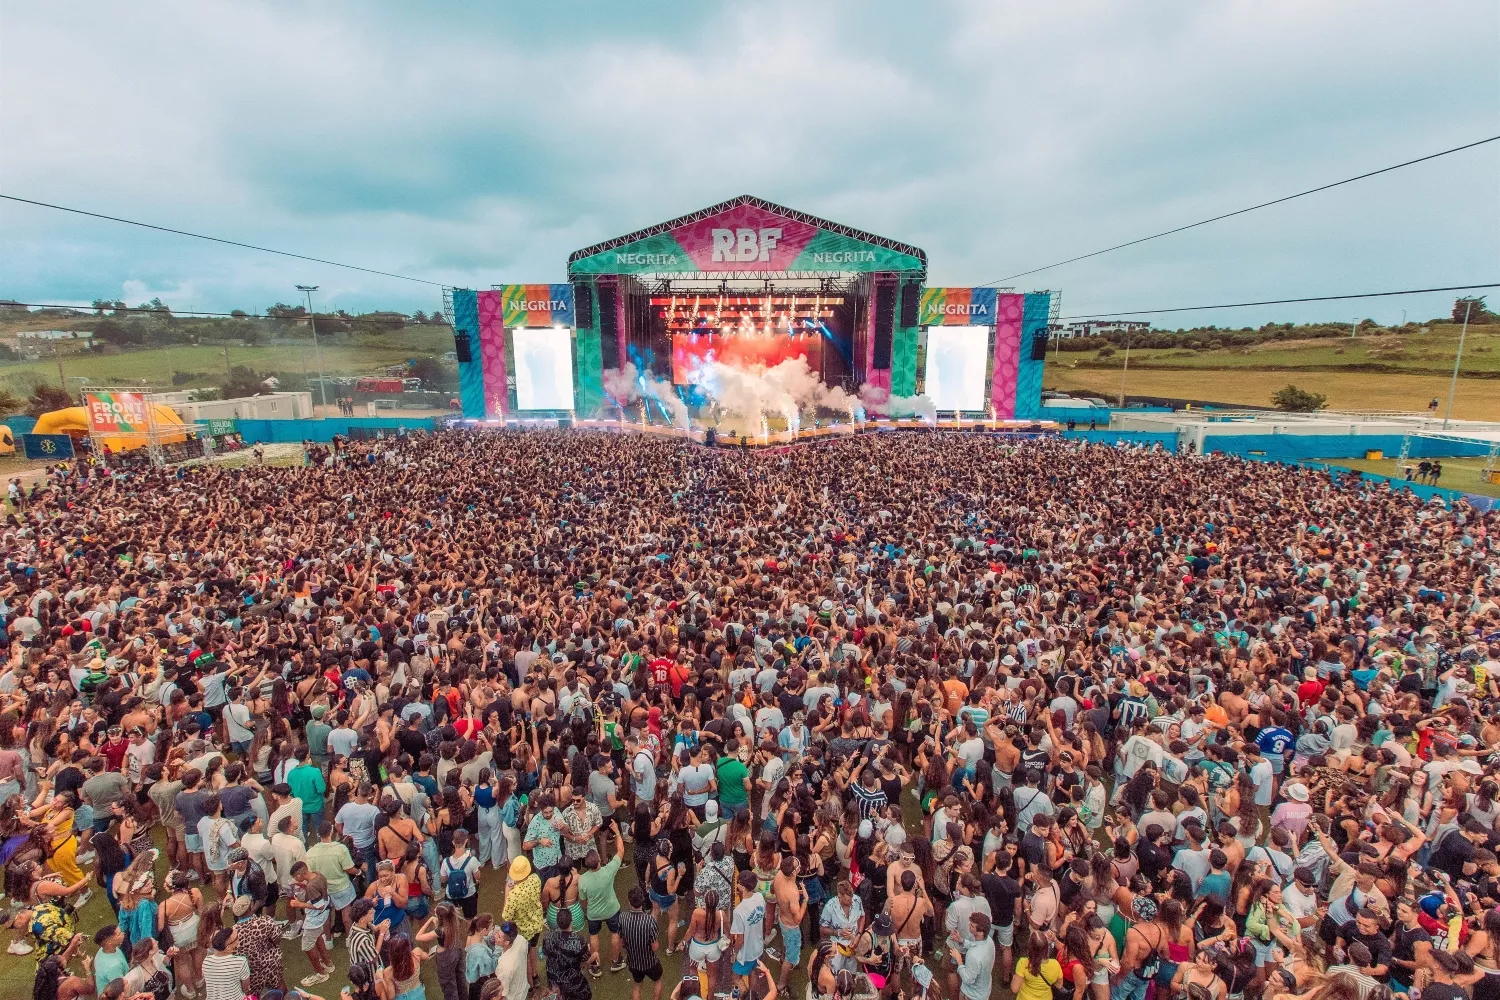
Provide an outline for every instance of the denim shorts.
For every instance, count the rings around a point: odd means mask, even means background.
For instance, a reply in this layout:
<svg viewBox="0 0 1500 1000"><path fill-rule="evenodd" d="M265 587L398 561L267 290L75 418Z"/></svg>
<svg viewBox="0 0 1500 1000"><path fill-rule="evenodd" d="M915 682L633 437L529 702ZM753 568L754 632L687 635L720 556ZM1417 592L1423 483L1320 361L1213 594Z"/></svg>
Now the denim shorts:
<svg viewBox="0 0 1500 1000"><path fill-rule="evenodd" d="M792 967L800 963L802 944L802 931L800 926L790 927L778 923L783 945L784 954L783 961Z"/></svg>

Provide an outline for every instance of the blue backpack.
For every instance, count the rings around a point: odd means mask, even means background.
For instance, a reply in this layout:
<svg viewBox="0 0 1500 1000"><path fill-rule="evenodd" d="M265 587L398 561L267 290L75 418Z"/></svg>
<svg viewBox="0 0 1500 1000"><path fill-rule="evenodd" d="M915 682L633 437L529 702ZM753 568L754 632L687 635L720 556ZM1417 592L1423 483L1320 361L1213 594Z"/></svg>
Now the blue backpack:
<svg viewBox="0 0 1500 1000"><path fill-rule="evenodd" d="M462 867L453 867L451 859L445 859L443 865L447 869L446 882L446 894L449 899L456 900L466 898L470 893L470 880L466 870L468 861L467 857Z"/></svg>

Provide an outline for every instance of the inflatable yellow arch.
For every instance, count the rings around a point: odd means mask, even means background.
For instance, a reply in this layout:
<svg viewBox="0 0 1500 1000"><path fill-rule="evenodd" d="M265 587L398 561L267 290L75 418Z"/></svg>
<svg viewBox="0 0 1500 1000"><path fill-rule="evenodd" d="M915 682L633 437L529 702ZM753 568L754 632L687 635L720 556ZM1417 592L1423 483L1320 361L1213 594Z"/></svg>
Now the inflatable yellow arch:
<svg viewBox="0 0 1500 1000"><path fill-rule="evenodd" d="M75 438L88 437L89 423L86 407L76 406L48 412L38 418L32 434L67 434ZM177 412L165 404L150 403L153 421L157 429L157 444L179 443L187 439L189 429ZM150 443L147 433L127 433L103 436L100 440L103 446L113 453L145 447Z"/></svg>

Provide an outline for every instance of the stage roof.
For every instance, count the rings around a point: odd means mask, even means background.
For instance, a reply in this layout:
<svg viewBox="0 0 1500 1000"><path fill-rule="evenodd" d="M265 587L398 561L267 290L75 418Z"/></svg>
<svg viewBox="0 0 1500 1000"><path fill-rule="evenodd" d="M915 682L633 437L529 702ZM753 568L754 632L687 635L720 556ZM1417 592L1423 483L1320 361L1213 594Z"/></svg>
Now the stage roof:
<svg viewBox="0 0 1500 1000"><path fill-rule="evenodd" d="M611 274L686 274L731 272L741 274L900 272L925 275L927 263L925 252L918 248L790 209L749 195L742 196L573 252L568 263L569 278Z"/></svg>

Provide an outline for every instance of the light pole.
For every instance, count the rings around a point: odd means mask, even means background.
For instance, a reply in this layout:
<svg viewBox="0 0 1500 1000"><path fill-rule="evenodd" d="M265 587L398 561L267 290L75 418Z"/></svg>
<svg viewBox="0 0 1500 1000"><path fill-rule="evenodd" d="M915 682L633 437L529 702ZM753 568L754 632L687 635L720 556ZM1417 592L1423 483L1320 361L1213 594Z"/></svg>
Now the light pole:
<svg viewBox="0 0 1500 1000"><path fill-rule="evenodd" d="M1473 302L1471 298L1466 304L1464 320L1457 350L1453 372L1450 382L1450 390L1447 407L1443 424L1443 430L1447 430L1452 413L1457 380L1460 370L1463 348Z"/></svg>
<svg viewBox="0 0 1500 1000"><path fill-rule="evenodd" d="M1126 407L1126 382L1128 375L1128 367L1131 343L1133 336L1133 331L1127 330L1127 338L1122 368L1122 377L1119 404L1120 408Z"/></svg>
<svg viewBox="0 0 1500 1000"><path fill-rule="evenodd" d="M320 350L316 333L315 316L312 305L311 292L318 290L319 286L297 284L296 288L305 294L307 300L309 320L315 351L315 362L318 370L321 401L325 411L327 406L326 393L326 380L321 362Z"/></svg>

